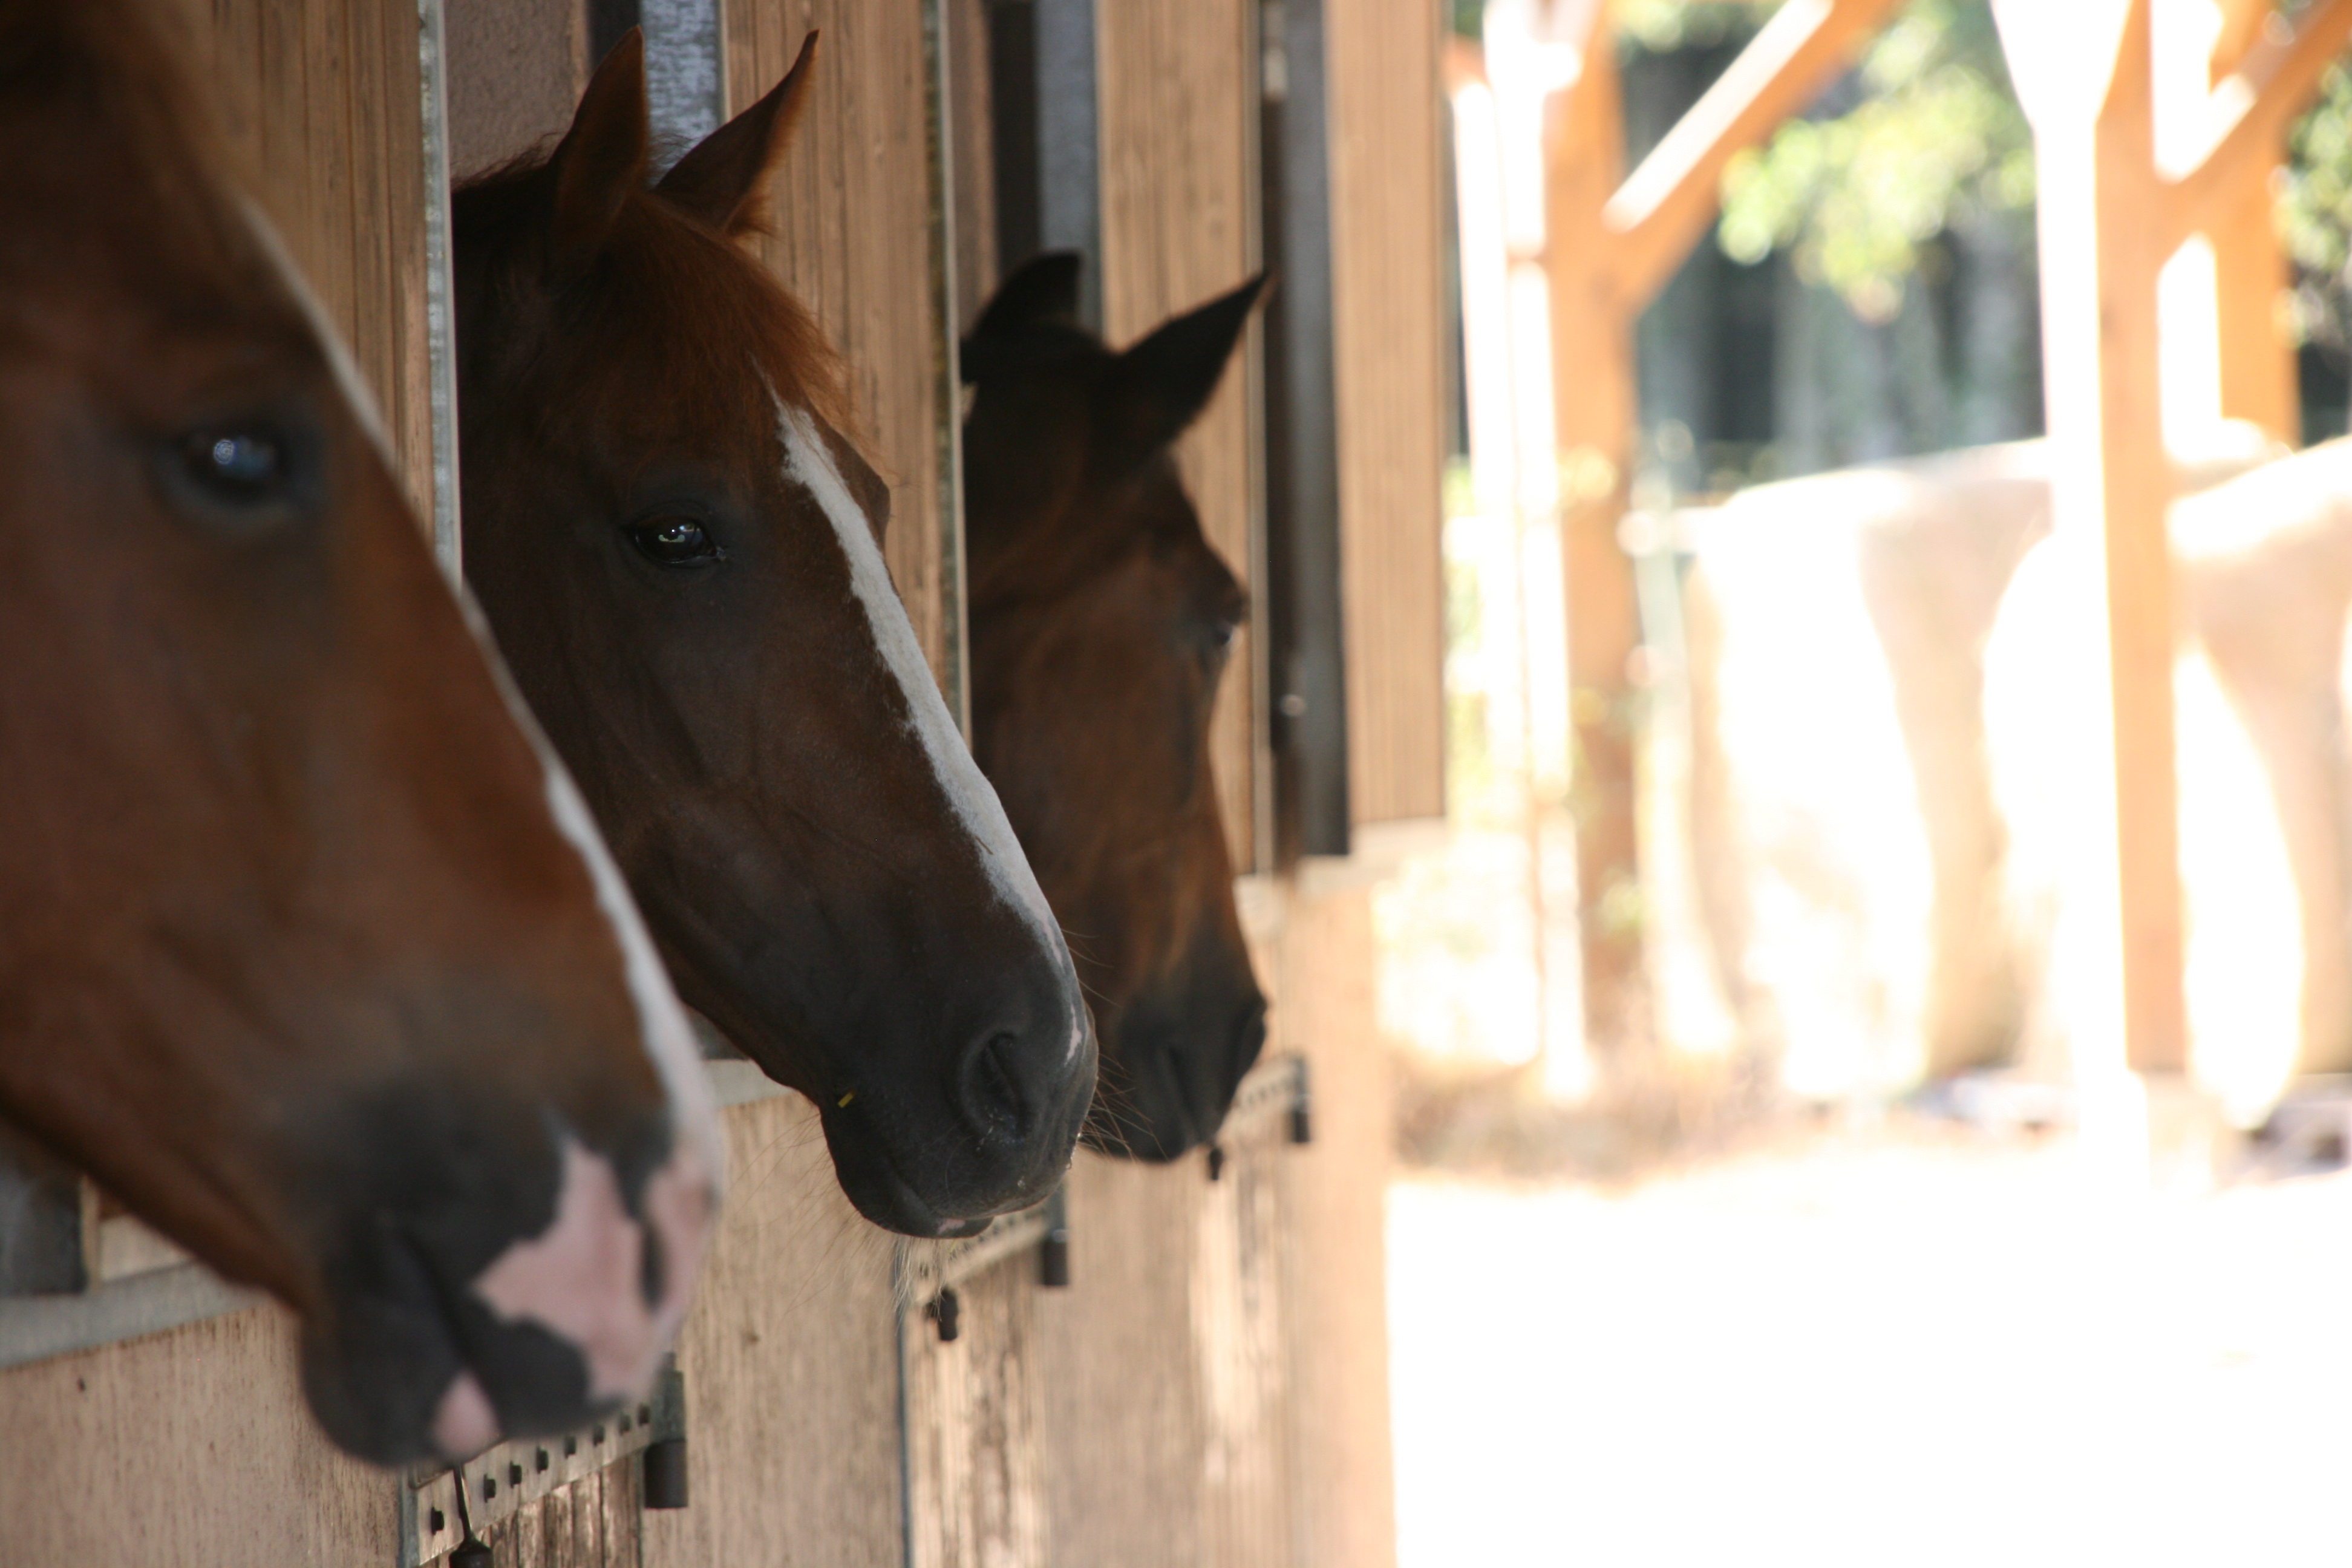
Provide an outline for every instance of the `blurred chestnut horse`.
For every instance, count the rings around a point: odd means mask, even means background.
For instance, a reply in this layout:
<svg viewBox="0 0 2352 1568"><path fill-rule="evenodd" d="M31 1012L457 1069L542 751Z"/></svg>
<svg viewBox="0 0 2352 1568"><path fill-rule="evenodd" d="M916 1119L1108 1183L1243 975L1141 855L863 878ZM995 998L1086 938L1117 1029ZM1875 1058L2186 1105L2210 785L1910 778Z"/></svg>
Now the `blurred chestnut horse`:
<svg viewBox="0 0 2352 1568"><path fill-rule="evenodd" d="M1071 934L1102 1037L1102 1089L1088 1141L1111 1152L1165 1161L1213 1138L1265 1037L1265 1008L1243 938L1211 767L1208 725L1231 642L1248 608L1244 589L1207 542L1170 448L1210 398L1265 283L1262 276L1114 353L1076 321L1079 258L1062 252L1034 258L1003 282L963 344L963 374L975 390L963 437L975 752L1003 801L1055 910Z"/></svg>
<svg viewBox="0 0 2352 1568"><path fill-rule="evenodd" d="M869 1219L913 1235L939 1235L1042 1196L1065 1168L1095 1088L1095 1043L1066 949L994 795L964 747L888 578L880 548L888 492L847 440L841 371L812 320L741 244L761 222L761 191L787 145L813 70L814 35L782 83L649 184L642 44L633 33L602 64L559 146L460 189L455 205L467 574L523 690L608 833L682 995L770 1073L816 1101L843 1187Z"/></svg>
<svg viewBox="0 0 2352 1568"><path fill-rule="evenodd" d="M213 128L172 62L189 45L130 0L4 0L0 26L0 1115L228 1278L267 1288L302 1315L304 1382L316 1414L338 1443L377 1462L471 1452L499 1435L562 1427L638 1391L678 1324L711 1219L723 1153L684 1019L572 786L538 748L430 557L349 366L253 208L228 191Z"/></svg>

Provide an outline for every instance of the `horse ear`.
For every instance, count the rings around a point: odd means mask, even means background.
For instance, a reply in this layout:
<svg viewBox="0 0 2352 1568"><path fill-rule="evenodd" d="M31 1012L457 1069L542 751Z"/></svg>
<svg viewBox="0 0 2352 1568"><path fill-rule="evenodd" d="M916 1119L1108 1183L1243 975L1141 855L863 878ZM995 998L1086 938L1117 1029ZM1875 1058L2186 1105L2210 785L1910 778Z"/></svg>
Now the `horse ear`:
<svg viewBox="0 0 2352 1568"><path fill-rule="evenodd" d="M1083 257L1076 251L1048 251L1029 258L1003 280L982 310L970 335L973 338L1004 335L1042 321L1076 320Z"/></svg>
<svg viewBox="0 0 2352 1568"><path fill-rule="evenodd" d="M1269 283L1263 271L1231 292L1166 322L1119 355L1115 381L1117 411L1123 438L1135 452L1149 452L1173 440L1197 417L1216 387L1252 310Z"/></svg>
<svg viewBox="0 0 2352 1568"><path fill-rule="evenodd" d="M663 195L713 228L732 237L761 227L765 182L788 148L805 101L819 36L813 30L805 37L793 66L770 93L697 144L663 177L656 187Z"/></svg>
<svg viewBox="0 0 2352 1568"><path fill-rule="evenodd" d="M585 266L603 247L627 195L645 182L648 124L641 31L633 27L602 61L583 97L572 124L550 161L555 183L551 226L551 254L558 270L567 272Z"/></svg>

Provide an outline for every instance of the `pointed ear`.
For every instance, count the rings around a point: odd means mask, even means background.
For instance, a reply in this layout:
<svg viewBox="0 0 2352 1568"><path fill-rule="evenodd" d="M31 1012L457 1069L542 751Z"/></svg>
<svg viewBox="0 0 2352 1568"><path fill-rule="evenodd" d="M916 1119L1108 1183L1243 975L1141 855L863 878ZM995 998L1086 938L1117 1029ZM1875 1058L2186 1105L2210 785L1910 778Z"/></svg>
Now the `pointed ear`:
<svg viewBox="0 0 2352 1568"><path fill-rule="evenodd" d="M1120 437L1135 453L1150 452L1175 439L1199 415L1217 385L1252 310L1268 285L1268 275L1262 272L1228 294L1168 321L1119 355L1114 385Z"/></svg>
<svg viewBox="0 0 2352 1568"><path fill-rule="evenodd" d="M1075 321L1084 258L1076 251L1051 251L1039 254L1022 264L1000 284L972 329L972 337L1005 334L1045 320Z"/></svg>
<svg viewBox="0 0 2352 1568"><path fill-rule="evenodd" d="M711 227L734 238L761 226L766 181L785 153L804 105L819 35L813 30L806 36L793 68L769 94L696 145L660 181L656 188L667 197Z"/></svg>
<svg viewBox="0 0 2352 1568"><path fill-rule="evenodd" d="M555 184L551 222L551 255L557 270L567 273L584 268L603 247L627 195L644 184L648 134L642 33L633 27L601 62L576 110L573 122L550 160Z"/></svg>
<svg viewBox="0 0 2352 1568"><path fill-rule="evenodd" d="M1076 322L1083 258L1076 251L1044 252L1023 263L1001 283L961 345L961 380L971 384L989 370L991 341L1011 336L1026 327L1047 321Z"/></svg>

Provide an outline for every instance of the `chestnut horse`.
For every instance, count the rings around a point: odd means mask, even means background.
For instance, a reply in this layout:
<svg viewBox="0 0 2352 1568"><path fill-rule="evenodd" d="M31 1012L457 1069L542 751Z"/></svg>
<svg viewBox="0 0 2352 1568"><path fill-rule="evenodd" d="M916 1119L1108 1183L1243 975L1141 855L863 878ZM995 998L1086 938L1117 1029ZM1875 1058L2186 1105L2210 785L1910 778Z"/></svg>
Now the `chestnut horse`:
<svg viewBox="0 0 2352 1568"><path fill-rule="evenodd" d="M963 745L887 575L879 547L888 492L847 440L840 369L811 318L740 243L760 225L762 188L785 150L813 69L814 34L784 81L650 184L642 45L633 33L601 65L559 146L461 188L454 204L467 574L530 701L606 830L682 995L771 1074L816 1101L843 1187L867 1217L911 1235L940 1235L1041 1197L1066 1167L1095 1088L1094 1037L1059 930L993 795Z"/></svg>
<svg viewBox="0 0 2352 1568"><path fill-rule="evenodd" d="M1170 449L1212 395L1265 283L1263 277L1163 326L1117 353L1076 321L1079 258L1061 252L1032 259L1004 282L963 342L962 373L974 390L963 437L975 754L998 792L1077 954L1102 1040L1102 1091L1087 1141L1111 1152L1163 1162L1213 1139L1265 1037L1265 1008L1242 934L1211 767L1208 726L1230 644L1248 608L1243 588L1206 540Z"/></svg>
<svg viewBox="0 0 2352 1568"><path fill-rule="evenodd" d="M228 1278L268 1289L303 1319L302 1376L315 1413L336 1442L382 1463L474 1451L498 1436L569 1426L641 1389L682 1317L723 1171L716 1118L681 1014L576 794L538 747L429 554L349 366L252 206L230 193L216 132L173 62L187 44L131 0L0 2L0 529L11 543L0 594L0 1116Z"/></svg>

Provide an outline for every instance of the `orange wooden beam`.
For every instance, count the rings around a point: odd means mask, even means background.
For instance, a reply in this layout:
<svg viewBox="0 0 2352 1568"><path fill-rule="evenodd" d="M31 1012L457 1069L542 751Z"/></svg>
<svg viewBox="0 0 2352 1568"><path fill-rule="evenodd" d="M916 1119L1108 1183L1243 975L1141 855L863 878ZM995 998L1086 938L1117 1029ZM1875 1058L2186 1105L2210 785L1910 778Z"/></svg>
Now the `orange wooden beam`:
<svg viewBox="0 0 2352 1568"><path fill-rule="evenodd" d="M2167 250L2228 216L2249 168L2276 163L2289 123L2310 101L2326 71L2352 39L2352 0L2318 0L2307 11L2289 41L2281 46L2263 37L2253 40L2232 79L2244 85L2235 89L2243 106L2194 169L2168 184L2164 191L2163 234ZM2232 91L2227 81L2219 91Z"/></svg>
<svg viewBox="0 0 2352 1568"><path fill-rule="evenodd" d="M2267 24L2274 14L2273 0L2216 0L2222 20L2213 47L2210 61L2210 77L2216 83L2236 73L2258 43L2263 38Z"/></svg>
<svg viewBox="0 0 2352 1568"><path fill-rule="evenodd" d="M1682 262L1716 216L1722 172L1735 154L1769 136L1780 124L1805 109L1849 64L1902 0L1788 0L1698 101L1608 199L1601 214L1615 291L1628 310L1639 310Z"/></svg>

